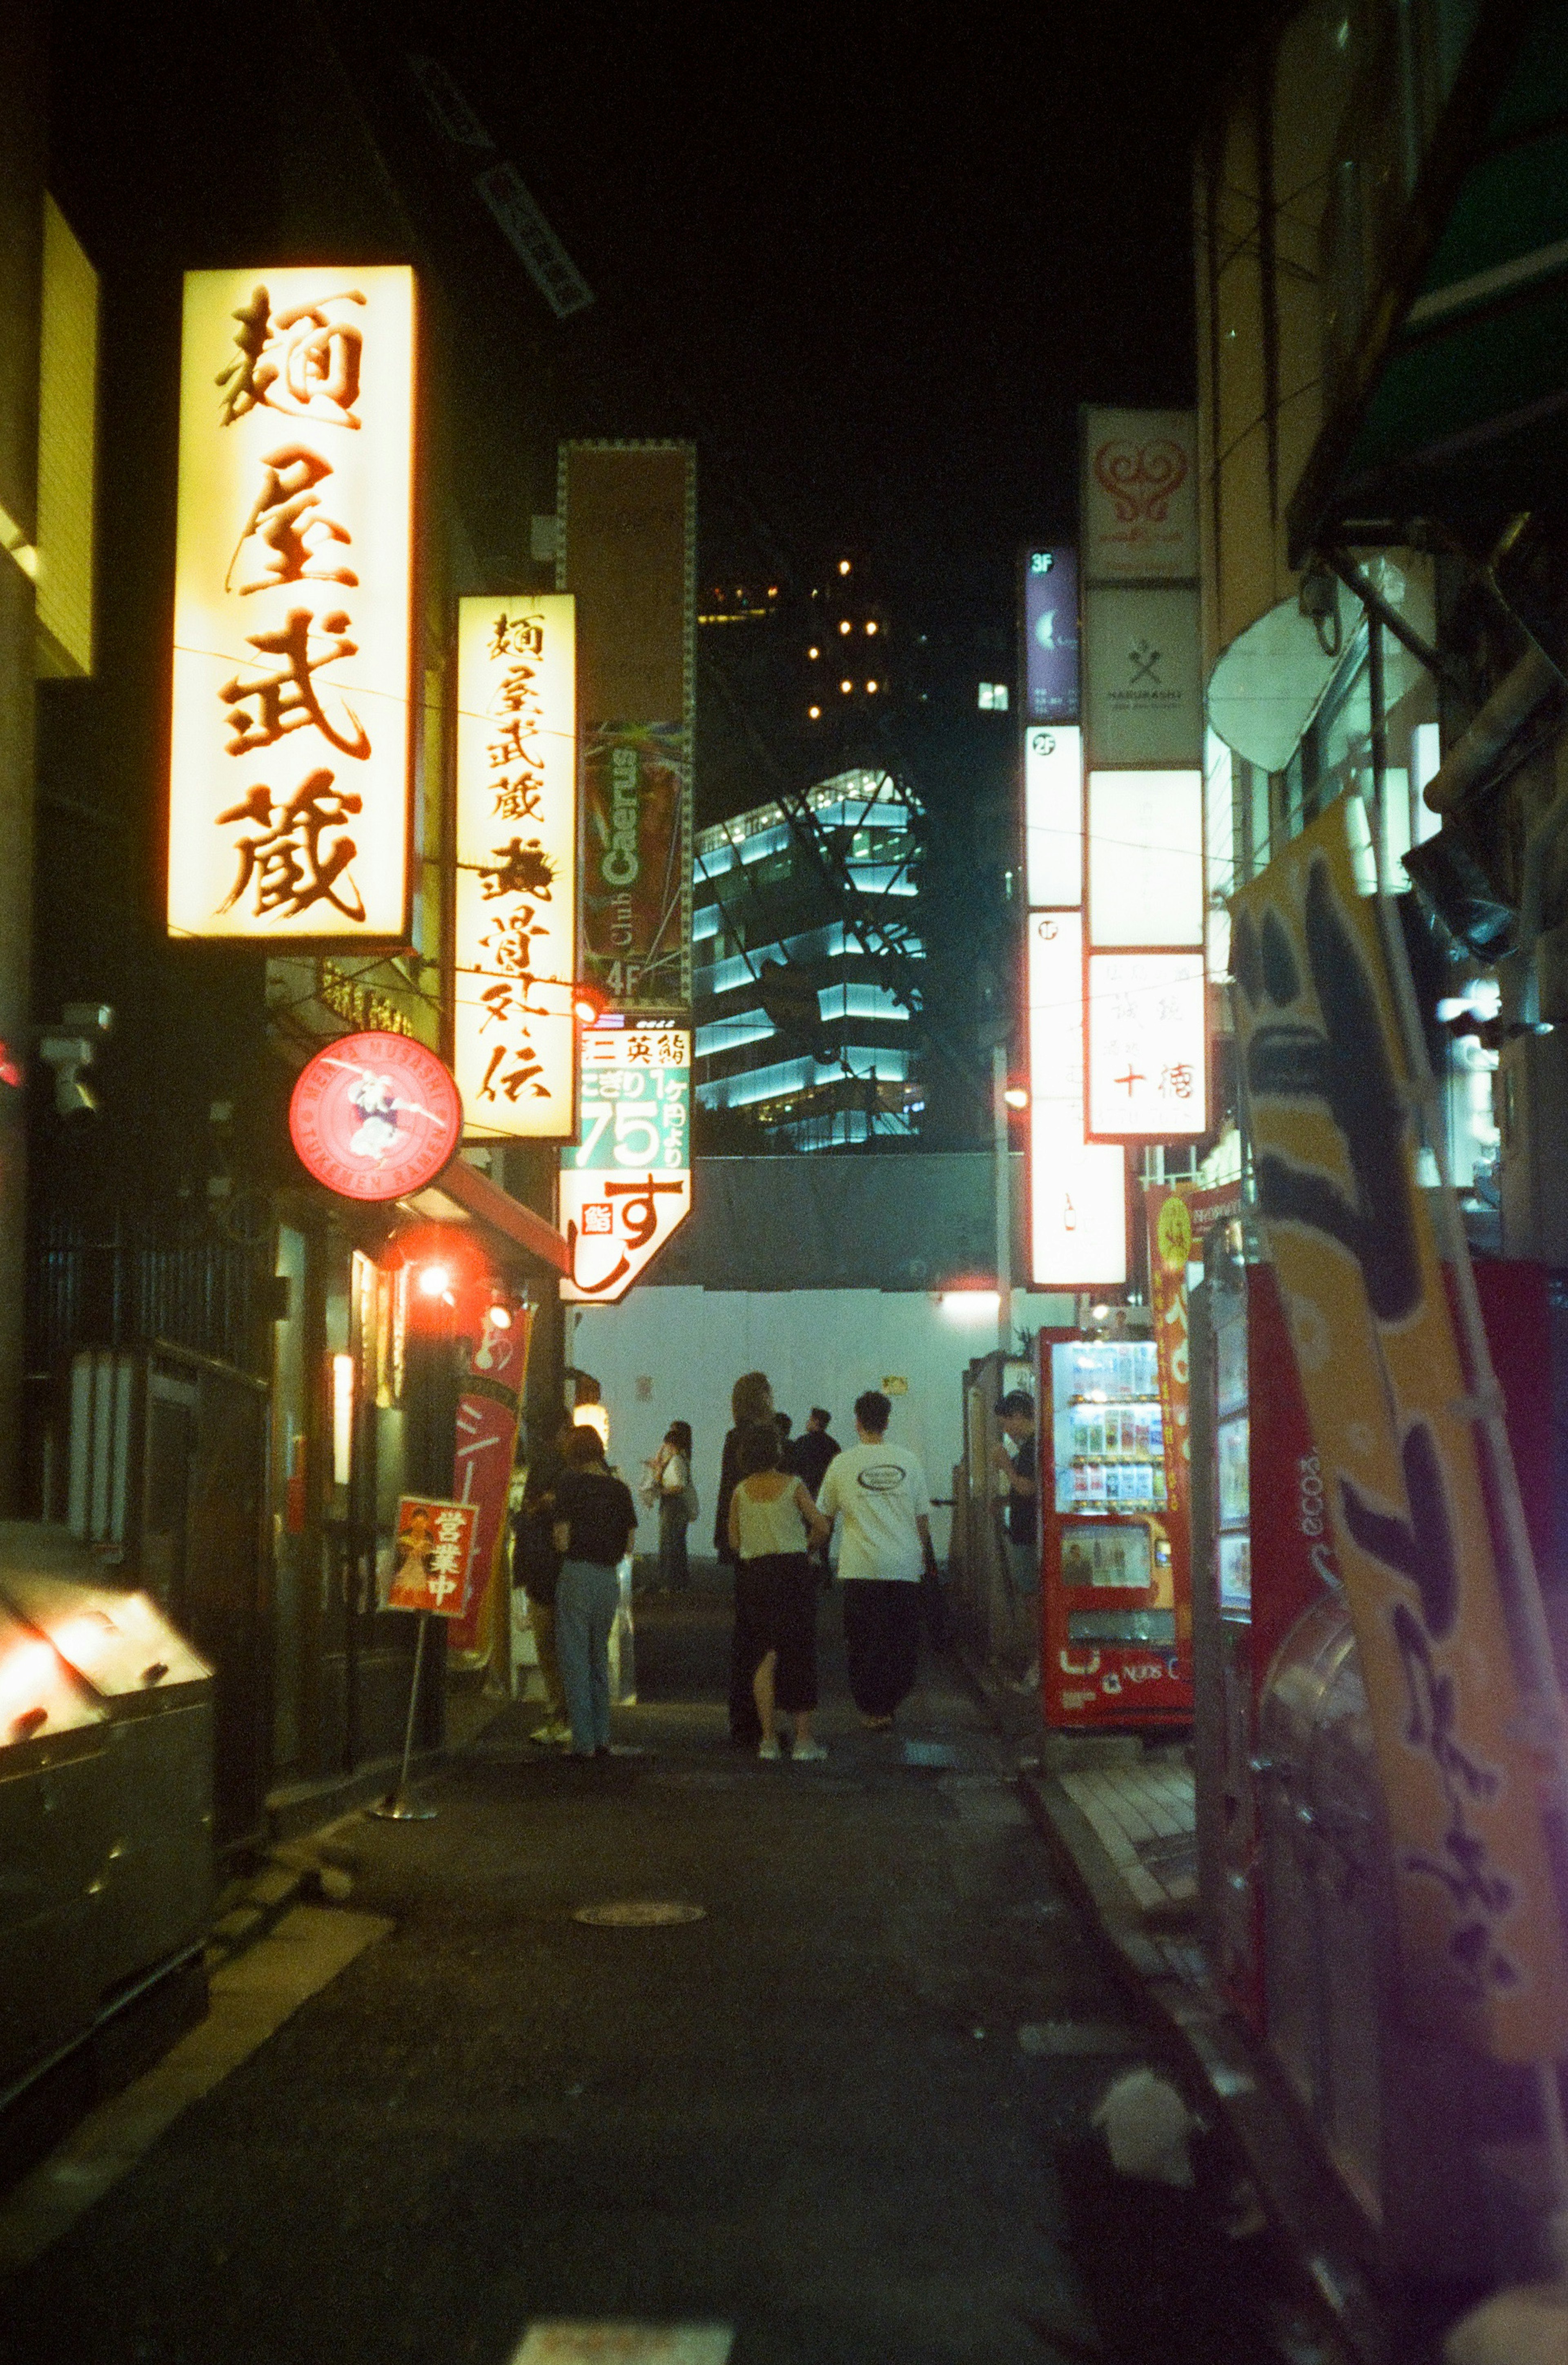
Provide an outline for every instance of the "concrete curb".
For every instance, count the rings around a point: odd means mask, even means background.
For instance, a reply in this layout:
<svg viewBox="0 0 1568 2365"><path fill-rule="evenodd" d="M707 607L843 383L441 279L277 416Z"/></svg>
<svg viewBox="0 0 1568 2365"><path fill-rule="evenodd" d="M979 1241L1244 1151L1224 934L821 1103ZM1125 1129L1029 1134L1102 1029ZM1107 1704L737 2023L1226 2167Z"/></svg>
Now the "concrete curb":
<svg viewBox="0 0 1568 2365"><path fill-rule="evenodd" d="M1171 1934L1169 1923L1146 1916L1086 1818L1048 1767L1024 1760L1015 1771L1021 1799L1043 1837L1063 1887L1103 1944L1109 1969L1154 2028L1156 2038L1205 2113L1223 2121L1278 2232L1300 2262L1305 2288L1326 2312L1344 2365L1392 2365L1394 2328L1372 2282L1372 2233L1321 2160L1287 2090L1244 2025L1217 1995L1182 1976L1173 1957L1193 1954L1192 1942ZM1021 1743L1016 1701L965 1653L954 1653L955 1661L1004 1736ZM1047 1740L1036 1714L1032 1730L1042 1746Z"/></svg>

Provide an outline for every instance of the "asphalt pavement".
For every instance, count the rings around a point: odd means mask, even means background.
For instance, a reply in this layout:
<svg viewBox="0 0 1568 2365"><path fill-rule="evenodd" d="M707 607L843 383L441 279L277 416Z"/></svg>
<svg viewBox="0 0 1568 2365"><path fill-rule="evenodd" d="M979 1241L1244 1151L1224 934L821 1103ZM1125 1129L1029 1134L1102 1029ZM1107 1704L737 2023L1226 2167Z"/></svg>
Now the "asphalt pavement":
<svg viewBox="0 0 1568 2365"><path fill-rule="evenodd" d="M1134 2012L1061 1894L1015 1790L1011 1751L946 1660L931 1660L894 1735L862 1732L844 1687L834 1605L824 1612L824 1765L763 1765L729 1748L723 1710L724 1608L700 1595L639 1609L640 1705L616 1713L616 1756L578 1765L530 1746L537 1709L510 1707L421 1794L438 1810L430 1822L355 1821L340 1835L355 1867L352 1908L376 1934L233 2071L189 2103L92 2207L0 2292L0 2354L36 2365L508 2364L511 2358L719 2359L736 2365L1031 2365L1097 2358L1254 2365L1270 2353L1254 2324L1267 2259L1226 2236L1215 2202L1110 2177L1088 2115L1109 2079L1148 2052ZM581 1922L584 1907L685 1907L672 1923Z"/></svg>

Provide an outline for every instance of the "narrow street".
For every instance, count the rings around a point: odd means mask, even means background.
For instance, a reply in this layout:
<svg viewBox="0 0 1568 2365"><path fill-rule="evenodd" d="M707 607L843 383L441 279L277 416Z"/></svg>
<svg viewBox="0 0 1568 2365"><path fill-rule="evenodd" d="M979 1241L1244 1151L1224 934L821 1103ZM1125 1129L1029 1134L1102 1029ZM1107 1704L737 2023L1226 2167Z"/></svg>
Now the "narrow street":
<svg viewBox="0 0 1568 2365"><path fill-rule="evenodd" d="M342 1834L357 1867L352 1905L393 1925L156 2144L6 2294L4 2348L36 2365L306 2365L306 2359L461 2359L506 2365L532 2324L560 2320L733 2326L734 2365L1044 2365L1053 2359L1262 2357L1230 2294L1218 2335L1192 2313L1193 2291L1242 2255L1193 2241L1192 2196L1136 2185L1088 2244L1057 2164L1109 2079L1142 2045L1060 1894L1013 1785L1006 1750L946 1661L930 1661L895 1738L858 1731L833 1644L825 1653L825 1766L761 1765L729 1750L722 1709L723 1605L699 1596L639 1618L641 1705L618 1718L620 1756L597 1766L543 1760L523 1737L535 1711L510 1709L425 1794L440 1810L428 1823L355 1821ZM700 1906L703 1917L668 1927L592 1927L572 1918L583 1905L643 1898Z"/></svg>

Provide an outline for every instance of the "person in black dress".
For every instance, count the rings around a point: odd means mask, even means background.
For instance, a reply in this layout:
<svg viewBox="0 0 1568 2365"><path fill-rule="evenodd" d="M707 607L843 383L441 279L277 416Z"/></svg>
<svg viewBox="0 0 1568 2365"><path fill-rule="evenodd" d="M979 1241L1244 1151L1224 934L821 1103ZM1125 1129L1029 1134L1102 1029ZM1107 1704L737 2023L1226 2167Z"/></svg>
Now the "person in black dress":
<svg viewBox="0 0 1568 2365"><path fill-rule="evenodd" d="M773 1419L772 1388L765 1373L754 1371L739 1377L732 1391L732 1428L724 1439L715 1508L714 1547L720 1564L730 1570L733 1583L737 1571L736 1552L729 1539L730 1501L741 1474L737 1458L741 1436L752 1425ZM755 1752L762 1737L761 1721L753 1690L754 1679L767 1650L738 1589L733 1631L729 1693L729 1728L733 1744Z"/></svg>

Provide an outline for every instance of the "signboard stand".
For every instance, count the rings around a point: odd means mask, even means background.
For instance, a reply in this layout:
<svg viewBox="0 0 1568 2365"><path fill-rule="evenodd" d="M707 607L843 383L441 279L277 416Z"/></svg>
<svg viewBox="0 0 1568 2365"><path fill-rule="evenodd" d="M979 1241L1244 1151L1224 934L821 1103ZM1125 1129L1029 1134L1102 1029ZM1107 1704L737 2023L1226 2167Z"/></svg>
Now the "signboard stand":
<svg viewBox="0 0 1568 2365"><path fill-rule="evenodd" d="M398 1781L387 1797L369 1809L369 1814L380 1819L401 1821L423 1821L435 1819L435 1807L411 1799L408 1793L409 1767L430 1613L420 1612Z"/></svg>
<svg viewBox="0 0 1568 2365"><path fill-rule="evenodd" d="M450 1620L461 1619L467 1605L478 1512L476 1504L404 1496L398 1500L393 1568L385 1604L387 1608L413 1610L420 1618L399 1776L392 1793L368 1811L382 1820L423 1821L434 1818L435 1808L411 1801L408 1795L409 1775L430 1614L441 1615Z"/></svg>

